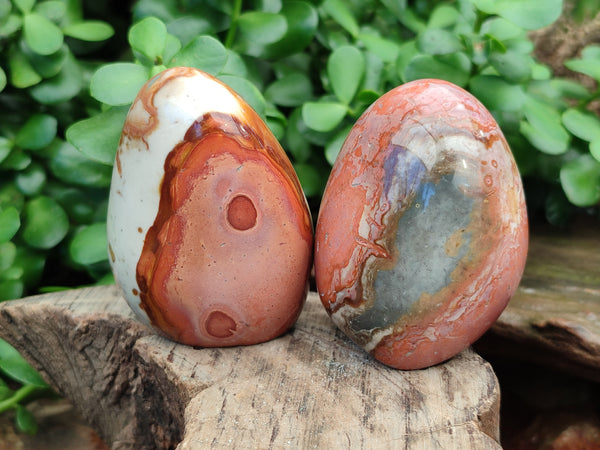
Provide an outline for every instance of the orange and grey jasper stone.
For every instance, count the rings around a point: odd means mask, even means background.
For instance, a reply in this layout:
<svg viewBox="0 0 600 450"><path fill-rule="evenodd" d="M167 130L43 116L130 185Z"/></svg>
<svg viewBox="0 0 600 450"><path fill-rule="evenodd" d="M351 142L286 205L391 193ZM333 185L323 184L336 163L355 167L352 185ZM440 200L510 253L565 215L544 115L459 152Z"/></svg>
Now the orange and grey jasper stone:
<svg viewBox="0 0 600 450"><path fill-rule="evenodd" d="M312 225L305 197L289 160L273 135L257 114L235 93L213 77L195 69L180 67L167 70L153 78L142 88L127 117L116 158L109 201L108 238L113 273L132 309L144 320L173 340L196 346L229 346L259 343L279 336L294 324L305 301L312 258Z"/></svg>
<svg viewBox="0 0 600 450"><path fill-rule="evenodd" d="M338 327L382 363L401 369L424 368L446 360L466 348L486 331L498 317L515 291L523 273L528 243L528 225L522 184L516 165L506 141L493 117L477 99L462 89L445 81L427 79L407 83L385 94L361 116L345 141L331 173L324 195L316 229L315 266L317 288L324 306Z"/></svg>

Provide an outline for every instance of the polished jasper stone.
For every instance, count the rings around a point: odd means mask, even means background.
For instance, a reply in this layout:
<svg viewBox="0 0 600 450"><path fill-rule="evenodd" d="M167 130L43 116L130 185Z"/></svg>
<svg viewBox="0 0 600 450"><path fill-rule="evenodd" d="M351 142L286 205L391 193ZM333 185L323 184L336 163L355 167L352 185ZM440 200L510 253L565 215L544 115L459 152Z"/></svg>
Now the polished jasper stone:
<svg viewBox="0 0 600 450"><path fill-rule="evenodd" d="M402 85L383 96L361 116L345 142L332 171L324 196L316 230L315 269L318 290L323 304L335 323L352 339L385 364L402 369L422 368L444 361L464 349L488 329L500 314L517 287L523 270L527 249L527 219L521 180L514 160L500 129L489 112L471 95L457 86L438 80L422 80Z"/></svg>
<svg viewBox="0 0 600 450"><path fill-rule="evenodd" d="M111 266L116 280L129 304L139 318L175 341L195 346L214 347L255 344L277 337L289 329L299 316L307 294L313 247L312 221L300 183L286 154L261 118L241 97L217 79L194 68L176 67L161 72L142 87L127 116L115 161L108 208L107 231Z"/></svg>

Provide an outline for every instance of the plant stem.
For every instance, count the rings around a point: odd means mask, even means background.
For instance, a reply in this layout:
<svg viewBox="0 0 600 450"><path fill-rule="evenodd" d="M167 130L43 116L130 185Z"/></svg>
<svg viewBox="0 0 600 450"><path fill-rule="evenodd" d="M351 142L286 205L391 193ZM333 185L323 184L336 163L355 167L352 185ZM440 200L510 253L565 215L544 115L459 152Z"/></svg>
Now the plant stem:
<svg viewBox="0 0 600 450"><path fill-rule="evenodd" d="M23 386L16 391L11 397L0 402L0 413L12 408L15 408L20 401L37 392L37 391L46 390L47 388L29 384Z"/></svg>
<svg viewBox="0 0 600 450"><path fill-rule="evenodd" d="M237 29L238 19L241 12L242 4L242 0L235 0L232 12L231 18L231 22L225 41L225 48L231 48L234 40L236 31Z"/></svg>

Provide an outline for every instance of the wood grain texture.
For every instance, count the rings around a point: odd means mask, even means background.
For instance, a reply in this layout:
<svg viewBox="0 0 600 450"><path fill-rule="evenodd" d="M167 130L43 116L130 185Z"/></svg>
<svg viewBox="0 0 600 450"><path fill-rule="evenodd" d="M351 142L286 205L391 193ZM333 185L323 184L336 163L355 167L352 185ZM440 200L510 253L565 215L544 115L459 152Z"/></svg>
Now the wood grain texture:
<svg viewBox="0 0 600 450"><path fill-rule="evenodd" d="M592 228L578 228L578 232L570 235L551 233L540 233L532 238L524 276L517 292L493 327L477 344L476 348L483 354L498 355L533 362L558 369L596 381L600 381L600 237L596 225Z"/></svg>
<svg viewBox="0 0 600 450"><path fill-rule="evenodd" d="M69 399L112 448L152 449L157 448L326 448L499 449L499 387L491 366L470 349L443 364L424 370L404 372L385 367L363 352L335 328L321 306L316 294L311 293L300 319L292 331L277 339L255 346L209 349L199 349L173 343L137 322L115 286L107 286L54 293L0 304L0 335L20 350L58 391Z"/></svg>

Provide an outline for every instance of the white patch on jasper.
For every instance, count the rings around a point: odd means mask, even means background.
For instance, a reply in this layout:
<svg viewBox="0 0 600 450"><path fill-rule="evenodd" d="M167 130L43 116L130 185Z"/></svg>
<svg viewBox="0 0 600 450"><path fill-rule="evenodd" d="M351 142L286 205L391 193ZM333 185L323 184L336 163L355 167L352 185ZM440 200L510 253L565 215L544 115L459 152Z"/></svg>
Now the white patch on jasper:
<svg viewBox="0 0 600 450"><path fill-rule="evenodd" d="M160 196L160 188L164 175L164 164L167 156L183 139L190 126L199 118L208 112L220 112L241 118L242 109L237 98L224 86L199 72L195 75L175 77L165 83L155 94L153 103L157 114L157 125L151 133L141 138L123 136L119 151L121 170L120 175L116 163L113 171L109 201L107 223L108 242L114 254L115 260L111 262L117 282L121 287L129 304L139 317L148 322L147 316L139 306L140 300L133 292L140 290L136 280L136 269L141 253L147 231L153 225L158 211ZM134 116L137 123L149 123L150 115L143 108L142 102L135 101L128 115L128 120ZM158 77L165 76L166 70Z"/></svg>

